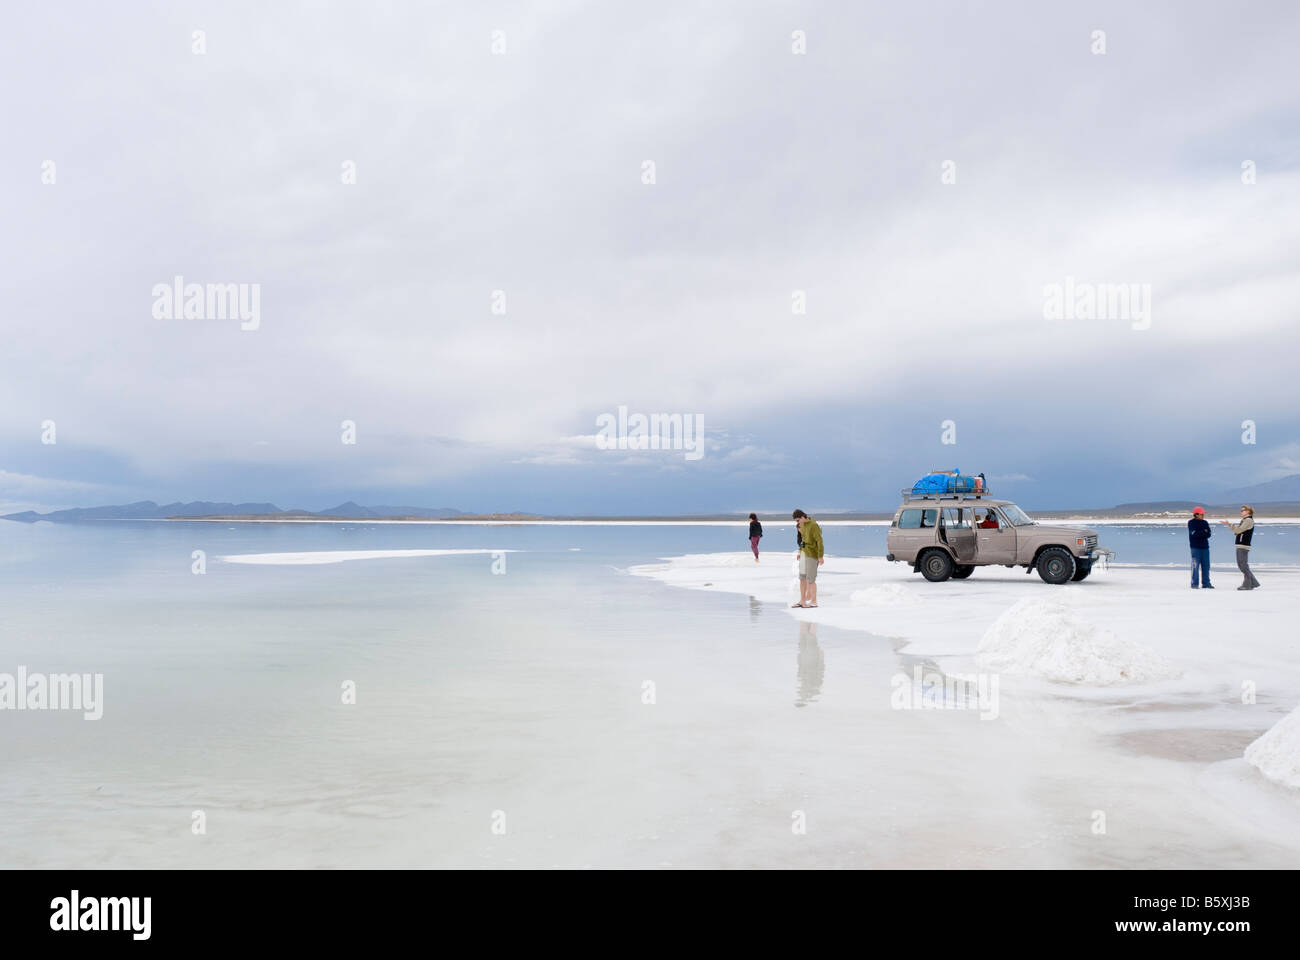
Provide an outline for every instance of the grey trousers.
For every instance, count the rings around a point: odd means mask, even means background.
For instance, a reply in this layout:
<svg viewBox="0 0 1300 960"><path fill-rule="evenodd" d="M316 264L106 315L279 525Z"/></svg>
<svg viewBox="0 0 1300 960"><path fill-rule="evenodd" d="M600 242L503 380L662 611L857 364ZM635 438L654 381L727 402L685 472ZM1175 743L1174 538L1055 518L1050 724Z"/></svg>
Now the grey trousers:
<svg viewBox="0 0 1300 960"><path fill-rule="evenodd" d="M1238 566L1244 577L1242 586L1251 589L1255 588L1259 586L1259 582L1255 577L1249 566L1249 549L1237 548L1236 551Z"/></svg>

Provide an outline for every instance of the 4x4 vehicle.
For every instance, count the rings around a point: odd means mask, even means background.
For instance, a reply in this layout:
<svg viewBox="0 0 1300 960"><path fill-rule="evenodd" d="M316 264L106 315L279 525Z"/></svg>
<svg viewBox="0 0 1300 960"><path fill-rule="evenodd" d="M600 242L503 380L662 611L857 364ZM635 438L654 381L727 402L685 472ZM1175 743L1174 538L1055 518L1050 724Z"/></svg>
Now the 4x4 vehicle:
<svg viewBox="0 0 1300 960"><path fill-rule="evenodd" d="M1057 584L1086 579L1099 557L1112 557L1114 553L1098 546L1098 534L1091 528L1037 523L1011 501L993 498L987 493L915 493L905 488L902 501L887 534L887 560L909 563L929 581L968 578L979 565L1025 566L1027 574L1036 569L1044 582Z"/></svg>

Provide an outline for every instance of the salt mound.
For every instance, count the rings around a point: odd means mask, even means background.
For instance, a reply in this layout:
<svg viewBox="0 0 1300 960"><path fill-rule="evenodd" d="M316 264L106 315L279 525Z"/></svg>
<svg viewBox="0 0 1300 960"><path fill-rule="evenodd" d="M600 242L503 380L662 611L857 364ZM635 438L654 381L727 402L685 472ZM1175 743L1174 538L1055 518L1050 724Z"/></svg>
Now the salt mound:
<svg viewBox="0 0 1300 960"><path fill-rule="evenodd" d="M850 597L850 603L855 606L886 606L902 604L911 602L915 599L901 584L891 583L870 586L853 592Z"/></svg>
<svg viewBox="0 0 1300 960"><path fill-rule="evenodd" d="M977 660L985 668L1039 676L1052 681L1103 686L1166 679L1179 674L1167 660L1149 649L1117 637L1111 632L1084 621L1060 601L1032 599L1020 601L1002 613L985 632L977 649Z"/></svg>
<svg viewBox="0 0 1300 960"><path fill-rule="evenodd" d="M1243 757L1269 779L1289 787L1300 788L1300 706L1290 713L1248 746Z"/></svg>

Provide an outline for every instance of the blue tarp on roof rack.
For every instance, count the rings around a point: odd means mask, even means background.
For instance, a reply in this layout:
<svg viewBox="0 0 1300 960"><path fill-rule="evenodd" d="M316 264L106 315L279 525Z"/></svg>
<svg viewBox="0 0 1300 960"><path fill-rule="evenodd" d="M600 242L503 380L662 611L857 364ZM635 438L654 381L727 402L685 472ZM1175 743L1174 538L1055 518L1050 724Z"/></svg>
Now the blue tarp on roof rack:
<svg viewBox="0 0 1300 960"><path fill-rule="evenodd" d="M953 471L933 472L922 477L912 488L914 494L937 493L974 492L976 487L974 478L961 475L959 470L955 469Z"/></svg>

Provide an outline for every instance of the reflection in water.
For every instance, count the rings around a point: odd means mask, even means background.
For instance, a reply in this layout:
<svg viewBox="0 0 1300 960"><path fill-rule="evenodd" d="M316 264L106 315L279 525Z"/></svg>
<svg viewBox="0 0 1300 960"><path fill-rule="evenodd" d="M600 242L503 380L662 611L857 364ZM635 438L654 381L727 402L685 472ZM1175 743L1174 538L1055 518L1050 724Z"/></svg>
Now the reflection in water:
<svg viewBox="0 0 1300 960"><path fill-rule="evenodd" d="M947 673L934 661L927 658L901 654L899 658L905 672L899 675L898 683L910 687L910 697L903 701L918 707L958 709L985 709L979 698L980 682L964 675Z"/></svg>
<svg viewBox="0 0 1300 960"><path fill-rule="evenodd" d="M761 603L752 595L748 597L749 603L749 610L752 624L758 621L761 610Z"/></svg>
<svg viewBox="0 0 1300 960"><path fill-rule="evenodd" d="M817 640L817 625L809 621L804 621L800 624L797 674L798 678L796 706L801 707L816 700L821 691L825 670L824 657L823 652Z"/></svg>

